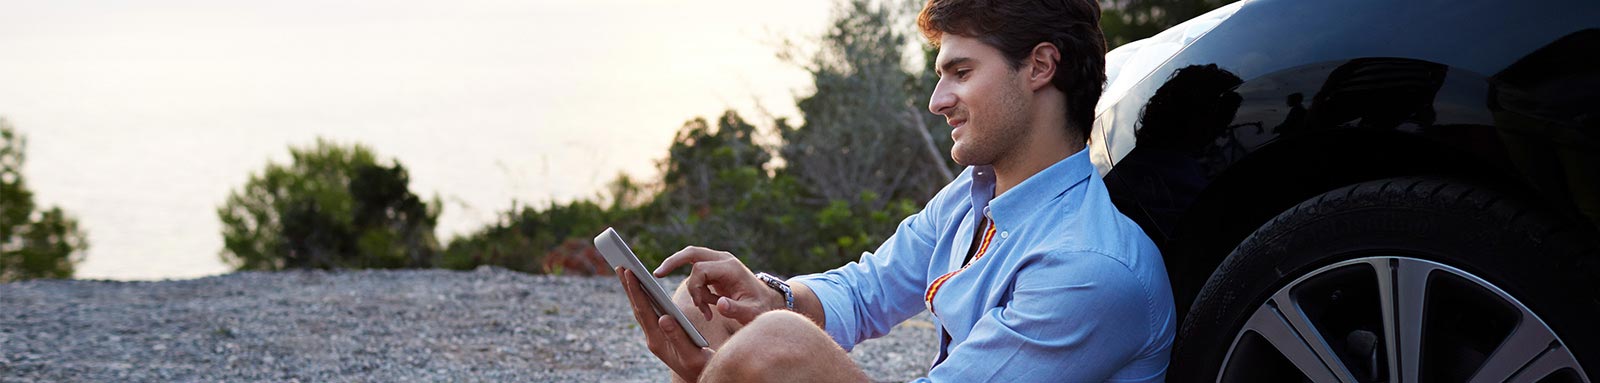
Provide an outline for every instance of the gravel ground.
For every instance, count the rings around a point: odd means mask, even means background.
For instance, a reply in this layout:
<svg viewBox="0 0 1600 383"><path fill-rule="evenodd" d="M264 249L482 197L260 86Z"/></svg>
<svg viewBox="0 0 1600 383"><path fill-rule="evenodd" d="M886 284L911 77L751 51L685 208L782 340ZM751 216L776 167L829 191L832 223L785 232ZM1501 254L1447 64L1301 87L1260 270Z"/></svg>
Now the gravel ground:
<svg viewBox="0 0 1600 383"><path fill-rule="evenodd" d="M141 381L666 381L667 368L650 355L626 308L626 300L614 278L531 275L491 268L467 272L435 270L384 271L241 273L191 280L153 282L35 281L0 284L0 382ZM875 381L902 381L921 375L932 360L938 337L925 313L897 327L890 335L860 344L851 354Z"/></svg>

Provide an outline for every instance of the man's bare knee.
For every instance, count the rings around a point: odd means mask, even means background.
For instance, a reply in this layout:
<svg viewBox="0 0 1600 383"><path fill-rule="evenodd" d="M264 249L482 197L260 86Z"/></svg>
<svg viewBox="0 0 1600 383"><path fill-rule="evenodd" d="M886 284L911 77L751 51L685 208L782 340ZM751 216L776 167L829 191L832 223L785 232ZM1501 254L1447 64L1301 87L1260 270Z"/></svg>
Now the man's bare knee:
<svg viewBox="0 0 1600 383"><path fill-rule="evenodd" d="M672 300L679 308L687 314L693 311L698 311L698 310L693 303L692 299L687 290L687 284L683 283L680 283L672 295Z"/></svg>
<svg viewBox="0 0 1600 383"><path fill-rule="evenodd" d="M796 347L767 347L749 342L740 342L741 344L763 349L766 356L780 362L813 357L815 349L840 349L814 322L802 315L791 311L779 310L764 313L746 325L744 331L751 332L746 339L775 342Z"/></svg>
<svg viewBox="0 0 1600 383"><path fill-rule="evenodd" d="M798 380L838 381L865 380L865 376L842 349L808 318L793 312L780 310L762 314L749 323L724 345L707 367L704 378L710 381L775 381Z"/></svg>
<svg viewBox="0 0 1600 383"><path fill-rule="evenodd" d="M783 338L801 335L794 332L799 331L806 331L817 333L821 331L812 321L800 314L785 310L776 310L763 313L746 325L746 328L753 332L755 336L759 336L763 338Z"/></svg>

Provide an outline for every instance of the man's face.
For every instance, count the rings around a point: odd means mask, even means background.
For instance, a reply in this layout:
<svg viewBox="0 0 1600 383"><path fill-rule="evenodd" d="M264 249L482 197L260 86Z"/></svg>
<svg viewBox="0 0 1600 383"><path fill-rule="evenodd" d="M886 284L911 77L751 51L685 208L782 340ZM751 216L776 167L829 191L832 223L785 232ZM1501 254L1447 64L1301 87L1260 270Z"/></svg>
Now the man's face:
<svg viewBox="0 0 1600 383"><path fill-rule="evenodd" d="M930 100L929 111L944 116L953 129L951 135L954 142L950 156L961 165L989 165L1009 153L1025 139L1029 118L1028 114L1030 99L1019 71L1011 69L1000 51L974 38L946 33L942 36L935 66L940 79Z"/></svg>

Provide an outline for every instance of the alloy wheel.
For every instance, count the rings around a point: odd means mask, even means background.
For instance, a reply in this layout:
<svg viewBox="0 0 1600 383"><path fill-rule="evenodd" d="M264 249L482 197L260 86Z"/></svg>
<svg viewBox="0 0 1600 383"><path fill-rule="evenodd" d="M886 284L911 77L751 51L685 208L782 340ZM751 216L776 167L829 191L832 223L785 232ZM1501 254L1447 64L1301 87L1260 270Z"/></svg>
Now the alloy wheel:
<svg viewBox="0 0 1600 383"><path fill-rule="evenodd" d="M1363 382L1590 382L1574 356L1553 330L1529 308L1493 284L1464 271L1434 261L1402 256L1380 256L1353 259L1326 266L1295 279L1262 302L1238 331L1226 355L1217 382L1292 381L1358 383Z"/></svg>

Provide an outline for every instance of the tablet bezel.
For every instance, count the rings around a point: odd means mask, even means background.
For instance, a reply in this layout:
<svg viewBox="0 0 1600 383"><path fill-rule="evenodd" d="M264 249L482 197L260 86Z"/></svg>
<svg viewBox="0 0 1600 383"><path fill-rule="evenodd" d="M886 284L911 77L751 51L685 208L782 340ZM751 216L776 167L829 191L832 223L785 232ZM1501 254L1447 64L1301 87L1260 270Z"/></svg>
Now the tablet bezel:
<svg viewBox="0 0 1600 383"><path fill-rule="evenodd" d="M708 343L688 319L686 315L672 302L670 296L660 284L658 280L648 271L622 238L614 229L608 227L605 231L594 238L594 245L613 268L620 266L631 271L641 283L647 295L649 295L658 314L664 312L675 319L685 331L693 342L700 347L708 347Z"/></svg>

